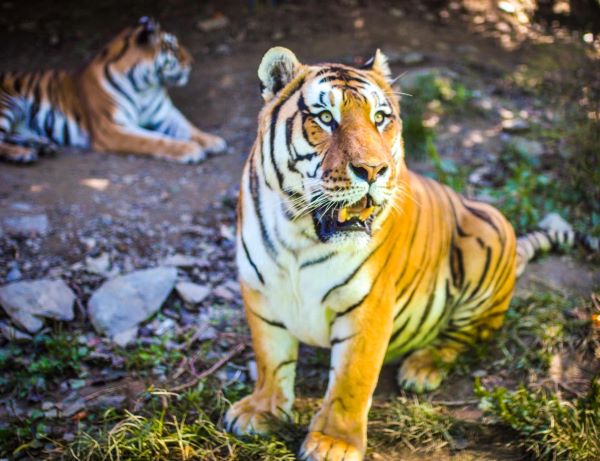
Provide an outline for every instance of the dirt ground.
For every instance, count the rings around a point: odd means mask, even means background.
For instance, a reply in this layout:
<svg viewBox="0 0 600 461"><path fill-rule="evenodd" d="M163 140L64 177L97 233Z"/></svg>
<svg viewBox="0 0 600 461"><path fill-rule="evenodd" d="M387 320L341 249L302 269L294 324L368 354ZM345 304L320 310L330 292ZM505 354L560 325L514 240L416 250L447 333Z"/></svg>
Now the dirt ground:
<svg viewBox="0 0 600 461"><path fill-rule="evenodd" d="M421 68L439 67L451 70L483 94L503 94L501 79L529 60L535 49L528 41L504 44L493 30L481 30L462 19L459 11L440 17L435 9L419 9L416 2L291 2L275 7L260 1L254 11L249 11L246 2L190 2L183 0L122 3L110 0L99 5L56 7L50 2L0 2L0 71L54 67L77 68L113 33L143 15L154 15L190 49L196 63L188 86L171 92L176 104L197 126L225 137L229 144L228 155L212 158L199 165L180 165L150 159L65 149L30 166L0 164L0 213L11 213L18 202L48 216L51 231L48 236L1 247L0 282L6 281L10 271L16 264L24 279L65 273L88 256L103 250L129 260L129 268L148 267L166 255L178 252L202 256L188 235L194 225L212 224L223 233L231 232L231 220L221 224L215 209L234 196L244 162L254 140L257 114L261 106L256 70L262 54L272 45L288 46L305 62L339 61L360 63L379 47L390 56L395 75ZM571 296L586 296L600 285L600 271L571 256L551 256L533 264L519 284L519 293L540 289L560 290ZM498 122L474 116L458 123L442 123L439 153L469 164L499 153L501 144ZM478 460L518 460L526 457L509 433L492 433L459 452L447 451L415 457L407 451L386 455L385 459ZM482 415L473 403L471 377L451 377L431 399L468 402L451 408L452 414L470 421ZM228 28L204 33L195 24L218 10L230 19ZM380 383L380 395L396 392L393 368L386 367ZM528 101L518 95L509 95L515 111L527 109ZM408 164L421 172L432 168L427 163L411 158L408 152ZM422 55L413 65L406 55L414 51ZM233 277L231 264L227 264L227 278Z"/></svg>

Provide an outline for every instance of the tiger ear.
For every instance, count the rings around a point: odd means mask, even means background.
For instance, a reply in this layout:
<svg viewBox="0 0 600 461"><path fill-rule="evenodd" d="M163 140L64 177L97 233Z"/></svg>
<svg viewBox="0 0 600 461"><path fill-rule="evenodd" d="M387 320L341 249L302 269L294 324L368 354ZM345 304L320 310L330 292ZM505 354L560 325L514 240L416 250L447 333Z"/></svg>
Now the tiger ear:
<svg viewBox="0 0 600 461"><path fill-rule="evenodd" d="M391 76L391 69L390 69L387 56L378 49L377 49L373 57L372 57L364 64L363 68L367 70L371 70L376 72L383 76L385 79L389 80Z"/></svg>
<svg viewBox="0 0 600 461"><path fill-rule="evenodd" d="M137 37L137 43L140 45L145 45L149 44L154 41L158 34L160 26L152 17L144 16L139 19L138 23L139 31Z"/></svg>
<svg viewBox="0 0 600 461"><path fill-rule="evenodd" d="M262 59L258 69L258 76L261 82L261 88L263 99L267 102L271 99L296 76L301 65L293 52L287 48L281 47L273 47L266 52Z"/></svg>

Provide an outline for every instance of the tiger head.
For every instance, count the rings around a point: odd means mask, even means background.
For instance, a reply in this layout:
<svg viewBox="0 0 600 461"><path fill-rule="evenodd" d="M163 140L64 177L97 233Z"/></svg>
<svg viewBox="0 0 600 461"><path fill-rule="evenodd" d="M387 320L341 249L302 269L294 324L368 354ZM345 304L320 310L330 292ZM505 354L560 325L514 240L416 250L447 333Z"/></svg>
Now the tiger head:
<svg viewBox="0 0 600 461"><path fill-rule="evenodd" d="M182 86L187 83L193 59L187 49L180 45L176 36L163 30L157 21L147 17L142 17L134 27L127 28L108 45L99 57L102 62L108 61L130 79L133 89L140 90L155 86Z"/></svg>
<svg viewBox="0 0 600 461"><path fill-rule="evenodd" d="M263 144L272 157L264 159L266 180L281 193L286 213L296 219L310 214L315 235L320 241L335 244L366 244L392 208L396 207L403 188L401 178L405 169L399 105L389 82L390 72L386 57L378 50L373 58L361 69L338 64L302 65L290 50L279 47L267 51L258 70L265 105L258 119L266 134Z"/></svg>

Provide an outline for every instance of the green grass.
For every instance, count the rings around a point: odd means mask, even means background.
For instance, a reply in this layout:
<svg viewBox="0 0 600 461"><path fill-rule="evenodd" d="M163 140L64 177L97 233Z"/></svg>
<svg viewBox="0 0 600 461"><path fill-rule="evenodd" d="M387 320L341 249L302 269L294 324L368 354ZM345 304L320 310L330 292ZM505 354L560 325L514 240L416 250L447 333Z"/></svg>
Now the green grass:
<svg viewBox="0 0 600 461"><path fill-rule="evenodd" d="M476 385L476 393L481 399L481 408L502 422L509 425L521 434L523 446L538 459L573 461L587 461L600 459L600 384L595 379L587 396L570 401L565 401L556 393L542 389L535 391L523 386L514 391L510 391L503 387L498 387L489 392L480 385Z"/></svg>
<svg viewBox="0 0 600 461"><path fill-rule="evenodd" d="M0 394L15 392L21 398L33 394L45 391L49 385L53 384L60 380L80 377L83 371L82 362L88 356L90 349L79 341L77 337L60 329L56 329L51 332L35 335L31 344L25 347L14 343L10 343L0 349L0 369L7 371L0 375Z"/></svg>

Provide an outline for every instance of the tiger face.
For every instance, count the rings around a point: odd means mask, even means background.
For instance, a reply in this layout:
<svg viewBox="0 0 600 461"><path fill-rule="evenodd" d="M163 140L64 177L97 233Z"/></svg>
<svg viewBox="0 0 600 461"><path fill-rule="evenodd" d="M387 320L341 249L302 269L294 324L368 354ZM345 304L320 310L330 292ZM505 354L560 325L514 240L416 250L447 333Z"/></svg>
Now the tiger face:
<svg viewBox="0 0 600 461"><path fill-rule="evenodd" d="M100 68L108 64L127 79L135 92L139 92L164 86L181 86L187 83L192 63L192 58L189 52L179 44L177 37L167 32L163 31L158 23L151 19L143 16L135 27L130 27L121 32L96 58Z"/></svg>
<svg viewBox="0 0 600 461"><path fill-rule="evenodd" d="M321 243L363 245L368 243L377 226L377 220L388 212L400 187L398 176L403 167L403 154L399 106L387 79L389 72L385 58L379 51L368 66L362 70L340 65L301 66L289 50L277 48L268 52L258 72L265 88L263 95L278 116L286 119L285 137L273 132L273 153L276 165L281 164L292 172L285 180L281 191L289 213L297 217L310 215L315 236Z"/></svg>
<svg viewBox="0 0 600 461"><path fill-rule="evenodd" d="M159 24L147 17L140 18L139 24L134 33L137 46L146 57L145 63L148 72L155 75L159 84L170 86L182 86L186 84L188 80L192 62L191 55L184 47L180 45L176 36L162 30Z"/></svg>

